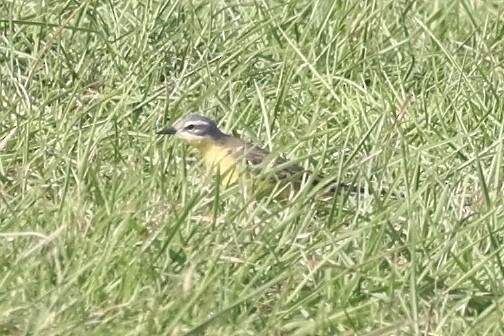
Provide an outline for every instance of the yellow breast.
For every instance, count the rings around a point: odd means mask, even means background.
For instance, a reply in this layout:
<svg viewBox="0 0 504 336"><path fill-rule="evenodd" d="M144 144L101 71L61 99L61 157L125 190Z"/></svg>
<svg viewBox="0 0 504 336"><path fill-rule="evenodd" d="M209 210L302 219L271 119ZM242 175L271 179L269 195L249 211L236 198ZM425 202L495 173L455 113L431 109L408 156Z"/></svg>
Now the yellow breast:
<svg viewBox="0 0 504 336"><path fill-rule="evenodd" d="M219 174L221 177L221 183L226 187L237 181L241 173L245 173L245 168L240 164L243 164L242 159L233 157L230 153L228 147L219 143L209 140L200 141L191 144L198 149L203 158L208 169L214 174ZM292 197L293 189L292 190L293 184L288 182L283 184L274 183L271 178L264 178L257 181L252 181L252 188L257 197L260 198L265 195L271 195L273 191L276 195L275 198L286 199Z"/></svg>
<svg viewBox="0 0 504 336"><path fill-rule="evenodd" d="M203 146L198 146L198 150L199 150L203 157L207 167L212 170L213 174L220 174L222 179L222 184L227 186L233 183L238 179L239 173L239 167L237 167L238 161L233 157L229 153L228 149L224 147L219 144L214 143L210 143Z"/></svg>

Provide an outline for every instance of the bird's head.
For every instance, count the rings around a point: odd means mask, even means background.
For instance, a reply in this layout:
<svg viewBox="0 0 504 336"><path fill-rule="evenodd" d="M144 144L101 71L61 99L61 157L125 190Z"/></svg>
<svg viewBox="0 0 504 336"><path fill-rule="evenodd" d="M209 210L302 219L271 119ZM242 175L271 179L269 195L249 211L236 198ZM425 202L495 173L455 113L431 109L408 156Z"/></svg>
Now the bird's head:
<svg viewBox="0 0 504 336"><path fill-rule="evenodd" d="M220 140L225 134L219 130L215 122L208 118L197 114L189 114L179 119L171 126L162 130L157 132L157 134L175 135L176 137L185 141L197 147Z"/></svg>

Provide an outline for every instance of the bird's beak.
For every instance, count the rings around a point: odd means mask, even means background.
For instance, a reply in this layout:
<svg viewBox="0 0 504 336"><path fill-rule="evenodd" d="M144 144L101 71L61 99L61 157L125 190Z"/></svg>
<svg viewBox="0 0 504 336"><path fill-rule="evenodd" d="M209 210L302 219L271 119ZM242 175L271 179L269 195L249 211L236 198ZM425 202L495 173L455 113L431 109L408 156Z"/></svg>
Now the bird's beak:
<svg viewBox="0 0 504 336"><path fill-rule="evenodd" d="M162 135L173 135L177 133L177 130L173 127L169 127L167 128L166 128L157 132L157 134Z"/></svg>

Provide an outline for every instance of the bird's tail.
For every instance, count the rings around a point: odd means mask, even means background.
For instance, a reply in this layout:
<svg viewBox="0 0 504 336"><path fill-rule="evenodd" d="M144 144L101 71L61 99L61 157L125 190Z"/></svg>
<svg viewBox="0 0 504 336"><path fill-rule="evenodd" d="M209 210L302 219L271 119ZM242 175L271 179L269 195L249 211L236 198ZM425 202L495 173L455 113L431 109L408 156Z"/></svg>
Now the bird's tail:
<svg viewBox="0 0 504 336"><path fill-rule="evenodd" d="M335 195L347 193L352 195L365 194L366 192L366 188L348 183L335 180L327 182L324 188L324 195ZM389 190L381 189L379 191L379 195L382 196L389 194ZM322 180L315 180L314 185L319 184Z"/></svg>

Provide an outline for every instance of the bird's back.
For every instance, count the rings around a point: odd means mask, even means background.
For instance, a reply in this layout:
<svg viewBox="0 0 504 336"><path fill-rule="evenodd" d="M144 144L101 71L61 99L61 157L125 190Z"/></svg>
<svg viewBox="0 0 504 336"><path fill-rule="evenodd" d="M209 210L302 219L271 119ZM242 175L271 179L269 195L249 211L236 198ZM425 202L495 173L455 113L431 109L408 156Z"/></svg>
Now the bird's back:
<svg viewBox="0 0 504 336"><path fill-rule="evenodd" d="M263 176L262 181L267 180L269 185L279 183L283 183L282 189L288 190L288 192L297 192L303 183L308 180L311 175L311 181L313 185L324 183L323 193L327 195L333 195L339 193L344 189L354 193L364 192L363 188L352 186L348 184L325 178L321 175L312 176L312 172L305 169L299 165L278 155L274 155L265 149L237 138L229 137L228 142L229 154L232 158L235 165L239 162L244 164L255 176L259 175ZM290 188L284 188L286 184ZM265 183L260 183L263 187Z"/></svg>

